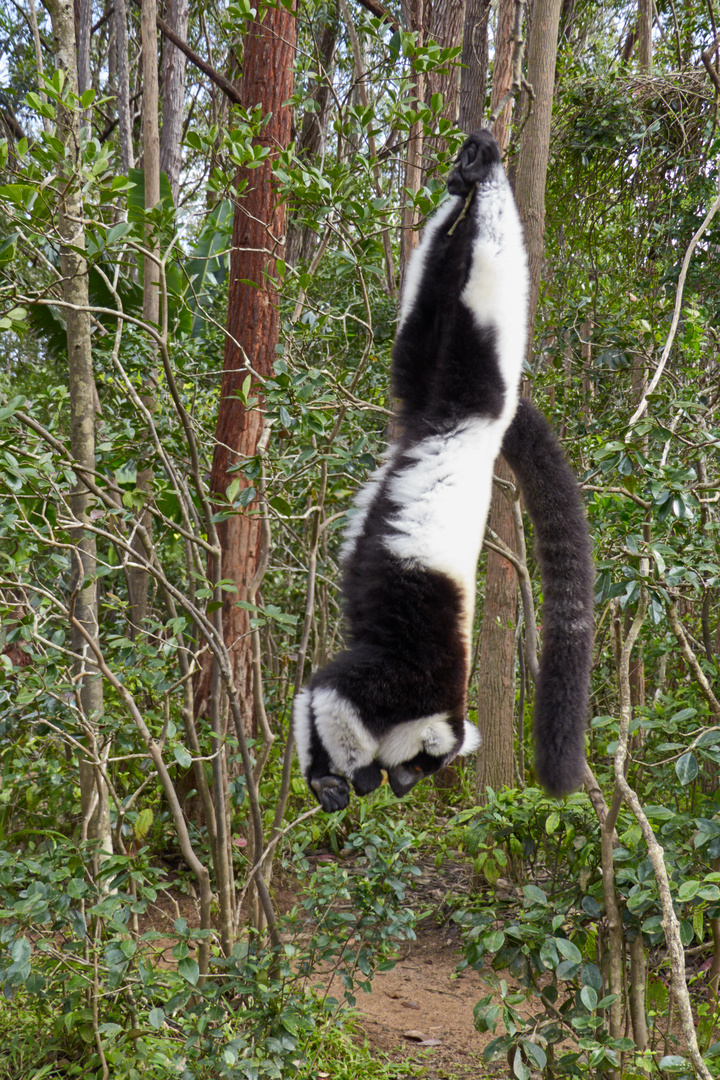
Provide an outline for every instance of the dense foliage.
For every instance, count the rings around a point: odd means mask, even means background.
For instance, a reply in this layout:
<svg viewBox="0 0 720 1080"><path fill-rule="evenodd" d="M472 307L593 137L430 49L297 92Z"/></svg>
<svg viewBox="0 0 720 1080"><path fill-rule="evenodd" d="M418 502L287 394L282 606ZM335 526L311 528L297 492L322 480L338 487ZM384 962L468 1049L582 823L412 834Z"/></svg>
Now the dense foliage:
<svg viewBox="0 0 720 1080"><path fill-rule="evenodd" d="M667 943L668 909L641 817L626 800L603 850L603 815L614 808L614 756L661 845L682 946L688 951L699 1042L708 1075L718 1075L717 980L720 969L720 708L717 691L720 648L718 215L696 236L718 193L720 146L715 89L701 58L716 30L711 6L658 7L653 71L620 59L637 14L622 5L564 4L546 206L545 262L529 387L560 435L584 486L597 563L597 625L589 757L598 785L556 806L534 788L528 739L533 689L521 662L516 673L518 785L471 807L462 776L449 793L428 787L400 806L384 792L326 823L307 811L308 793L284 750L294 686L333 651L340 634L337 554L351 494L379 459L392 410L387 387L404 211L426 215L442 197L442 176L460 139L437 94L418 102L417 79L456 64L459 52L388 25L365 10L310 3L299 10L294 112L297 141L272 156L273 183L288 212L286 252L272 282L281 325L272 375L258 380L250 362L240 395L248 410L265 409L267 437L240 463L223 499L208 496L223 350L234 198L247 199L251 174L267 157L262 109L235 106L188 65L179 194L163 181L159 205L145 210L143 169L121 169L113 22L96 5L88 87L76 96L52 61L50 18L38 11L45 75L38 73L31 17L13 4L0 5L6 140L0 142L0 951L0 1073L15 1076L277 1077L331 1075L364 1075L401 1075L369 1061L336 1026L336 1017L413 932L413 855L461 849L475 866L477 897L450 903L466 938L466 960L489 981L475 1014L478 1030L494 1033L486 1058L506 1054L516 1077L698 1075L680 1020ZM67 307L61 289L59 207L66 184L82 195L97 410L94 474L81 473L71 451ZM249 611L256 692L275 742L234 716L228 649L217 621L228 597ZM236 514L262 517L267 559L262 580L244 593L213 569L214 526ZM192 15L187 37L199 53L222 40L215 67L236 75L245 26L260 15L243 0ZM95 537L99 639L78 644L75 605L84 581L78 532ZM222 717L196 711L192 693L207 653L226 689ZM158 245L162 324L143 317L143 253ZM297 891L297 903L278 915L254 889L259 864ZM405 150L420 131L426 139L422 183L407 187ZM148 614L135 626L131 577L138 564L148 573ZM56 124L63 109L83 123L76 159ZM80 689L102 678L103 711L88 714ZM83 477L93 502L80 528L73 499ZM668 362L641 415L632 419L664 354ZM139 15L127 16L132 64L139 55ZM619 990L610 971L619 947L629 972ZM107 794L107 831L97 822L100 789ZM230 825L225 862L218 819ZM309 145L313 117L322 137Z"/></svg>

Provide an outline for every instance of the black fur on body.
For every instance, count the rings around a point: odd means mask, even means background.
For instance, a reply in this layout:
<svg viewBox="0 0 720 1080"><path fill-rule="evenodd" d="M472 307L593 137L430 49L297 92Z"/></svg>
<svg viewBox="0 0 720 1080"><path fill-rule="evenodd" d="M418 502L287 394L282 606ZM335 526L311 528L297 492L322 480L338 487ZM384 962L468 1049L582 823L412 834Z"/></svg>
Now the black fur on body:
<svg viewBox="0 0 720 1080"><path fill-rule="evenodd" d="M346 545L343 586L348 648L321 670L295 700L294 723L301 764L309 786L327 812L347 806L351 784L360 796L379 787L385 772L395 795L404 795L418 780L479 745L476 729L465 720L475 573L491 485L492 465L504 435L534 525L545 586L545 642L537 707L538 775L548 789L558 794L576 787L581 780L587 691L588 633L584 628L577 641L564 627L591 626L592 576L584 518L577 485L544 419L525 403L511 427L524 348L526 266L517 216L493 137L484 131L468 138L447 184L453 199L429 225L408 284L393 352L392 391L401 401L398 436L384 467L368 481L358 500L360 510ZM488 305L494 281L473 278L485 249L511 249L510 272L518 298L512 327L500 293L498 313ZM431 531L449 528L449 548L457 541L459 568L445 561ZM458 520L448 522L433 508L455 490L467 497L450 504ZM569 564L559 534L568 530L568 519L575 523L576 541ZM467 478L477 474L477 504ZM565 583L575 573L577 586L569 591ZM422 529L427 505L428 529Z"/></svg>

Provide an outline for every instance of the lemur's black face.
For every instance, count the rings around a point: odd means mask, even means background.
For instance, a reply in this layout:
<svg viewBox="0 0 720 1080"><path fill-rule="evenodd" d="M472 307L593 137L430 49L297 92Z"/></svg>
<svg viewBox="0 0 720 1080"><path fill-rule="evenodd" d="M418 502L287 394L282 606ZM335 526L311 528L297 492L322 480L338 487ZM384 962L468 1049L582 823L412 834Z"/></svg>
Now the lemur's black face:
<svg viewBox="0 0 720 1080"><path fill-rule="evenodd" d="M445 758L432 755L422 751L412 759L399 765L393 766L386 769L389 784L394 795L399 798L403 797L421 780L439 770L443 764Z"/></svg>
<svg viewBox="0 0 720 1080"><path fill-rule="evenodd" d="M487 178L493 165L501 161L499 148L489 130L484 129L469 136L463 144L454 166L448 178L447 185L449 193L455 195L467 195L475 184L482 184Z"/></svg>

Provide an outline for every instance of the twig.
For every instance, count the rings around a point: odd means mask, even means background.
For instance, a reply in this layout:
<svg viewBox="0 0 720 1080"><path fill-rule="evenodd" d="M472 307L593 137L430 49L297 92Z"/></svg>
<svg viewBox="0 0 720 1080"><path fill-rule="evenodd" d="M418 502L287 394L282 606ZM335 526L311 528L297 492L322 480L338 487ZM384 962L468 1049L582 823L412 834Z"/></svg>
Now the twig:
<svg viewBox="0 0 720 1080"><path fill-rule="evenodd" d="M531 104L534 100L534 92L532 86L522 77L522 64L525 41L522 32L522 22L525 5L525 0L515 0L515 8L513 29L510 39L514 42L512 64L513 78L509 89L495 107L486 126L492 128L509 102L524 89L528 95Z"/></svg>
<svg viewBox="0 0 720 1080"><path fill-rule="evenodd" d="M654 392L661 378L673 344L677 329L681 312L684 288L690 262L696 246L720 207L720 193L716 198L702 223L692 238L685 253L677 287L674 310L670 328L660 361L653 377L628 423L628 427L632 428L637 421L643 416L647 408L648 397Z"/></svg>
<svg viewBox="0 0 720 1080"><path fill-rule="evenodd" d="M716 90L720 95L720 77L712 63L712 55L716 50L720 41L720 33L718 33L711 44L701 53L701 59Z"/></svg>
<svg viewBox="0 0 720 1080"><path fill-rule="evenodd" d="M705 1080L711 1080L711 1075L704 1062L699 1048L685 975L685 956L680 934L680 927L670 887L664 852L644 811L637 794L627 781L625 767L628 754L629 730L632 711L630 696L629 669L631 652L645 616L647 598L643 589L633 623L622 647L618 674L621 700L619 739L614 761L615 791L620 794L620 799L613 798L613 808L624 800L638 822L647 847L657 884L662 908L662 923L671 965L672 984L679 1009L682 1027L690 1059L697 1074Z"/></svg>
<svg viewBox="0 0 720 1080"><path fill-rule="evenodd" d="M686 634L678 617L675 602L666 604L666 609L671 628L682 650L683 654L697 681L701 691L709 705L714 715L720 719L720 703L716 697L695 654L690 645Z"/></svg>

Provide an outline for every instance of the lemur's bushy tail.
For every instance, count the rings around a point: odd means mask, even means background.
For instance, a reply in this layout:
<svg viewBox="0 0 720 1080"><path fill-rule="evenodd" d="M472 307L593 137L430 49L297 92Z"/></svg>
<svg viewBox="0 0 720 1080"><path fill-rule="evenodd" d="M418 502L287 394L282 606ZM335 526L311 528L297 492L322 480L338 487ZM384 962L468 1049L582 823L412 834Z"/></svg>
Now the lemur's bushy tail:
<svg viewBox="0 0 720 1080"><path fill-rule="evenodd" d="M577 788L582 782L585 757L584 745L593 639L593 589L594 573L589 535L578 483L554 435L543 415L527 400L521 399L514 420L505 435L501 449L517 478L534 529L535 549L543 581L542 636L543 642L539 675L535 690L534 735L537 779L552 795L560 796Z"/></svg>

